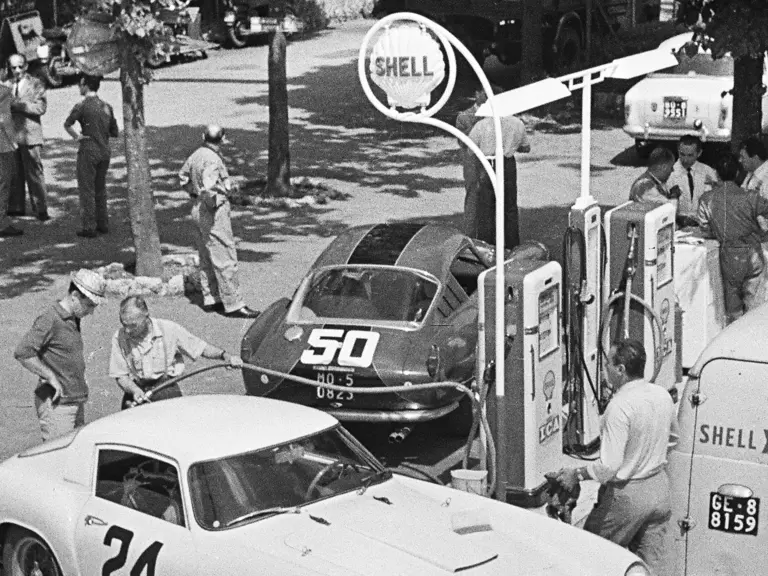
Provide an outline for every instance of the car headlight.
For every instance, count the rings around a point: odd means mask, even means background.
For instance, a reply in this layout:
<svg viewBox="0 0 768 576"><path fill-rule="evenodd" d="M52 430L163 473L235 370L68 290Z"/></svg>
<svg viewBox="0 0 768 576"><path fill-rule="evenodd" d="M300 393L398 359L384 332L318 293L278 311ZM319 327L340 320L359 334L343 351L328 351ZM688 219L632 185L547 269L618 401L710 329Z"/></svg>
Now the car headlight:
<svg viewBox="0 0 768 576"><path fill-rule="evenodd" d="M650 570L641 562L635 562L627 569L624 576L651 576Z"/></svg>

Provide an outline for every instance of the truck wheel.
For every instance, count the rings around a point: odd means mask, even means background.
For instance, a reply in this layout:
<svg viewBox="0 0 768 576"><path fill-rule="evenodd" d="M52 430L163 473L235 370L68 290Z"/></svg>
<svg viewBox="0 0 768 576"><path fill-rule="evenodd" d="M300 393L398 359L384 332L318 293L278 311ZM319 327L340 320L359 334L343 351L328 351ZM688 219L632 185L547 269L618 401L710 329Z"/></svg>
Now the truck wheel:
<svg viewBox="0 0 768 576"><path fill-rule="evenodd" d="M48 65L44 66L41 71L43 78L49 88L57 88L62 86L63 82L63 78L56 68L55 64L52 60Z"/></svg>
<svg viewBox="0 0 768 576"><path fill-rule="evenodd" d="M581 37L580 33L574 28L569 26L563 29L558 38L556 46L557 50L555 57L555 68L557 72L562 73L574 70L579 63L582 54Z"/></svg>
<svg viewBox="0 0 768 576"><path fill-rule="evenodd" d="M17 527L12 527L8 530L3 549L3 576L30 576L34 575L53 576L61 576L61 571L55 557L43 540L31 532Z"/></svg>
<svg viewBox="0 0 768 576"><path fill-rule="evenodd" d="M240 49L246 46L247 41L246 36L243 32L243 23L240 21L236 21L232 27L228 28L228 37L229 43L232 47Z"/></svg>

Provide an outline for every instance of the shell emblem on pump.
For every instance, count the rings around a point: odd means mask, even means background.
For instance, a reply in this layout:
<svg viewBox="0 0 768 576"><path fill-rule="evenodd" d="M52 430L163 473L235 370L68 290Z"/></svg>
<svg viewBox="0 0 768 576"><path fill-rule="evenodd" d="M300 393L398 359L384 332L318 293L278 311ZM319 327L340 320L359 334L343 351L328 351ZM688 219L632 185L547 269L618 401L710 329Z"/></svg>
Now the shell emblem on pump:
<svg viewBox="0 0 768 576"><path fill-rule="evenodd" d="M555 388L556 383L555 379L555 375L553 371L549 371L546 375L543 382L543 391L546 402L552 399Z"/></svg>
<svg viewBox="0 0 768 576"><path fill-rule="evenodd" d="M431 92L440 84L445 76L445 62L438 42L423 27L413 24L387 27L372 50L370 58L369 73L373 82L387 94L389 106L397 106L408 109L429 106Z"/></svg>

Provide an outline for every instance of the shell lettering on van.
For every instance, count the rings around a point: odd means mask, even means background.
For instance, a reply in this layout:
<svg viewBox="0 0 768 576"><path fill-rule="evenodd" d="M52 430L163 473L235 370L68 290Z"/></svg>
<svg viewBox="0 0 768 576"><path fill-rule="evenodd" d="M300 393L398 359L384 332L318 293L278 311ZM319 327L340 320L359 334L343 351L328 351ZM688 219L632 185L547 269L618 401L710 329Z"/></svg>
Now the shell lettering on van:
<svg viewBox="0 0 768 576"><path fill-rule="evenodd" d="M734 428L715 425L703 424L700 427L699 443L753 450L759 450L755 443L755 431L751 429ZM768 455L768 430L764 430L766 443L761 452Z"/></svg>

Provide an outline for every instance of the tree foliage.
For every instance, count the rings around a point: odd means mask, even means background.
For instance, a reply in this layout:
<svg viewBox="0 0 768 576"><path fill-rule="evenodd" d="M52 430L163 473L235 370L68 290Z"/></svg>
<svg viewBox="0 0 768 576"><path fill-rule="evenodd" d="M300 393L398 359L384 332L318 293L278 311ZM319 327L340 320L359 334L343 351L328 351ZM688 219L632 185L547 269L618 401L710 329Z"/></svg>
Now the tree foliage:
<svg viewBox="0 0 768 576"><path fill-rule="evenodd" d="M732 145L735 149L747 137L760 134L762 123L762 97L765 91L762 80L764 56L768 47L768 0L680 0L679 19L693 29L695 43L709 49L715 58L720 58L730 53L734 60L733 112L732 129Z"/></svg>

